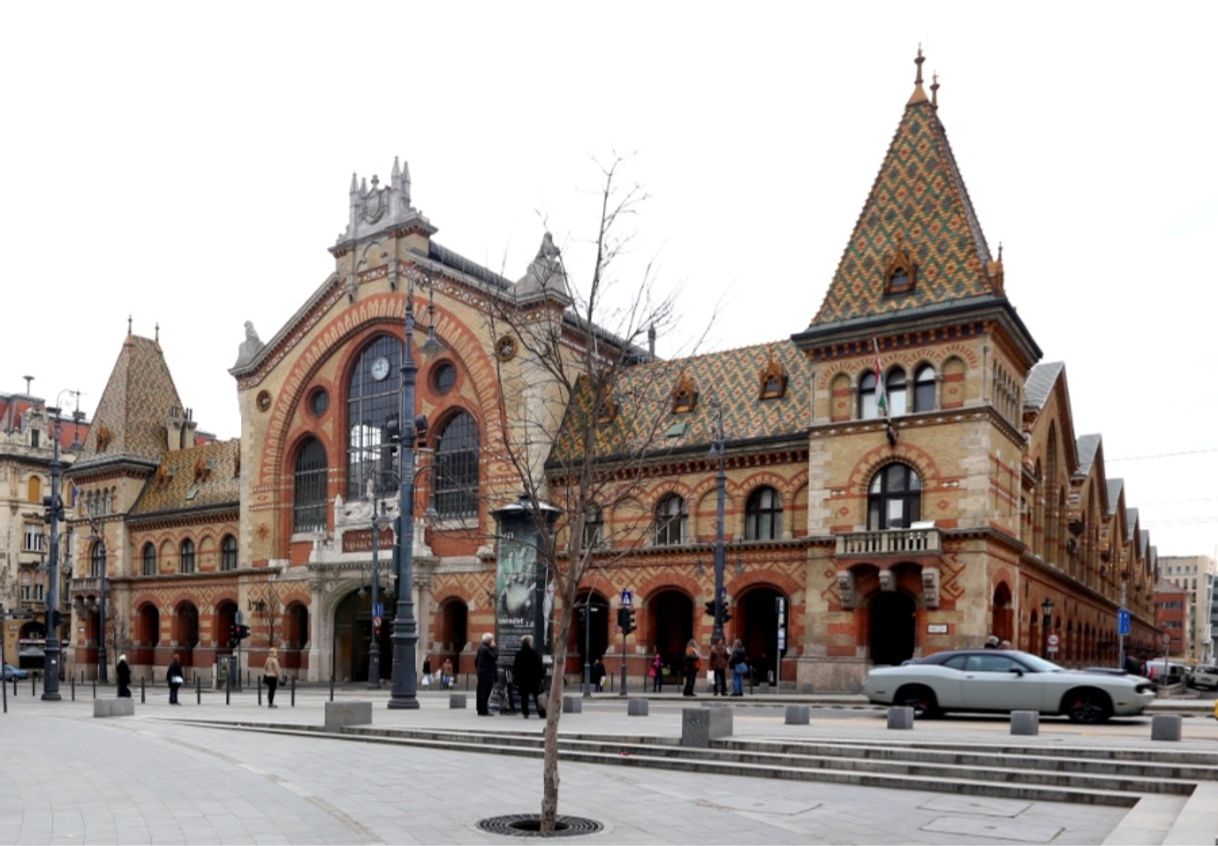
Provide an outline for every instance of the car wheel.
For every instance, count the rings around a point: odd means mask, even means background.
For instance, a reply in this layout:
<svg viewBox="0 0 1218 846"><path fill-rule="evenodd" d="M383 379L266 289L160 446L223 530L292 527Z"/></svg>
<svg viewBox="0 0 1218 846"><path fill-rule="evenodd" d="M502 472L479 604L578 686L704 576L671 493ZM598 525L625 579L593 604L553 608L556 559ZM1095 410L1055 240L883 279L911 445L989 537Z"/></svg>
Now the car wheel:
<svg viewBox="0 0 1218 846"><path fill-rule="evenodd" d="M1092 724L1106 722L1112 715L1112 707L1108 696L1100 691L1084 690L1071 691L1063 698L1062 709L1072 722Z"/></svg>
<svg viewBox="0 0 1218 846"><path fill-rule="evenodd" d="M894 700L894 704L914 708L915 717L931 718L936 716L940 713L936 696L931 689L923 685L908 685L899 689Z"/></svg>

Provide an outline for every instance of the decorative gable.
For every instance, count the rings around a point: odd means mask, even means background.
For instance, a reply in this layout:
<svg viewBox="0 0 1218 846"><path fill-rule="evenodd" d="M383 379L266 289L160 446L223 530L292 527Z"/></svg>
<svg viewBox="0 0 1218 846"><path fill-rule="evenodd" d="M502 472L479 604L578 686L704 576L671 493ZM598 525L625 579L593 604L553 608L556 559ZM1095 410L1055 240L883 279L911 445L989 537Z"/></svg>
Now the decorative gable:
<svg viewBox="0 0 1218 846"><path fill-rule="evenodd" d="M885 291L885 296L901 295L910 293L915 289L917 266L910 252L905 248L903 237L899 232L896 237L896 248L889 261L885 273L886 286Z"/></svg>
<svg viewBox="0 0 1218 846"><path fill-rule="evenodd" d="M697 404L698 394L693 381L688 373L682 373L677 385L672 393L673 413L685 413L692 412Z"/></svg>
<svg viewBox="0 0 1218 846"><path fill-rule="evenodd" d="M769 360L760 375L760 399L764 400L780 398L785 395L788 377L783 366L774 356L771 349Z"/></svg>

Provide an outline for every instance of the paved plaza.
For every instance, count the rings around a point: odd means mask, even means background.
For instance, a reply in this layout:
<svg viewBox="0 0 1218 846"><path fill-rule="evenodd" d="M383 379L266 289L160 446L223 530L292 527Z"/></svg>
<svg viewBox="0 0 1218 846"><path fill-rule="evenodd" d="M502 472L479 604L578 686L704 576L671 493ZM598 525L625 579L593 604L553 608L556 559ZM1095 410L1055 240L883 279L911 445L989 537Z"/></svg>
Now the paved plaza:
<svg viewBox="0 0 1218 846"><path fill-rule="evenodd" d="M541 761L535 759L226 729L196 723L268 722L320 726L327 691L301 690L294 709L283 694L277 710L259 709L253 693L239 694L225 707L223 694L183 695L183 706L169 707L162 687L136 708L136 717L94 719L88 692L76 702L42 703L23 689L0 718L4 752L0 759L0 843L486 843L515 841L474 827L485 816L537 812L541 789ZM1053 803L563 762L560 813L596 818L605 830L576 840L591 843L1101 843L1111 839L1130 809ZM749 737L878 737L886 732L882 712L870 709L814 709L812 726L786 726L781 708L743 705L735 708L735 735ZM383 692L339 691L338 698L374 700L374 726L540 731L542 722L511 717L479 718L470 710L450 710L444 695L423 693L419 711L388 711ZM681 700L653 701L649 718L627 718L623 701L613 697L590 700L584 713L564 715L563 732L679 737ZM1034 743L1150 745L1148 720L1138 718L1095 728L1046 719ZM913 735L990 743L1008 732L1005 719L919 721ZM1218 726L1212 718L1186 717L1184 746L1218 750Z"/></svg>

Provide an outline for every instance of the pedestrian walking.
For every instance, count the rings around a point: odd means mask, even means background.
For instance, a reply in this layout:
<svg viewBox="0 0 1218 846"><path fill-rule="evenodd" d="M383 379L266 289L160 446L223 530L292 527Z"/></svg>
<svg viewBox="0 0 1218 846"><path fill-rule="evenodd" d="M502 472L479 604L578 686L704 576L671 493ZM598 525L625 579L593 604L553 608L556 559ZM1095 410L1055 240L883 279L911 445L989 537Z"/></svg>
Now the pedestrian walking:
<svg viewBox="0 0 1218 846"><path fill-rule="evenodd" d="M652 692L661 692L663 684L663 661L658 649L651 662L649 673L652 679Z"/></svg>
<svg viewBox="0 0 1218 846"><path fill-rule="evenodd" d="M684 686L683 695L689 697L695 697L694 686L702 666L701 655L695 640L691 638L688 642L685 652L683 665L684 673Z"/></svg>
<svg viewBox="0 0 1218 846"><path fill-rule="evenodd" d="M441 668L441 678L443 689L450 689L453 683L453 668L452 661L446 657Z"/></svg>
<svg viewBox="0 0 1218 846"><path fill-rule="evenodd" d="M131 680L131 672L125 653L119 656L116 666L117 697L124 698L131 698L130 686Z"/></svg>
<svg viewBox="0 0 1218 846"><path fill-rule="evenodd" d="M185 682L179 654L175 653L169 666L167 671L166 678L169 689L169 704L174 705L180 705L178 698L178 693L179 689Z"/></svg>
<svg viewBox="0 0 1218 846"><path fill-rule="evenodd" d="M733 671L732 686L732 696L743 696L744 679L749 670L747 654L741 641L738 637L734 641L731 653L729 657L729 663Z"/></svg>
<svg viewBox="0 0 1218 846"><path fill-rule="evenodd" d="M533 636L526 635L521 638L521 644L513 664L513 679L518 689L523 717L529 719L530 699L534 702L539 717L544 719L546 715L545 709L540 699L540 694L544 673L542 658L533 647Z"/></svg>
<svg viewBox="0 0 1218 846"><path fill-rule="evenodd" d="M719 636L713 643L710 650L710 665L713 675L713 696L726 696L726 673L729 657L724 638Z"/></svg>
<svg viewBox="0 0 1218 846"><path fill-rule="evenodd" d="M281 670L279 665L277 649L271 648L268 654L264 667L263 681L267 687L268 691L267 698L267 708L275 708L274 699L278 684Z"/></svg>
<svg viewBox="0 0 1218 846"><path fill-rule="evenodd" d="M475 669L477 678L476 701L477 714L481 716L489 716L489 699L497 677L497 668L498 654L493 634L488 632L482 635L481 644L475 656Z"/></svg>
<svg viewBox="0 0 1218 846"><path fill-rule="evenodd" d="M430 687L432 680L432 667L430 657L428 656L424 658L422 669L422 685L425 687Z"/></svg>
<svg viewBox="0 0 1218 846"><path fill-rule="evenodd" d="M606 673L602 658L598 657L594 662L590 670L590 680L594 690L598 692L603 692L604 686L604 680Z"/></svg>

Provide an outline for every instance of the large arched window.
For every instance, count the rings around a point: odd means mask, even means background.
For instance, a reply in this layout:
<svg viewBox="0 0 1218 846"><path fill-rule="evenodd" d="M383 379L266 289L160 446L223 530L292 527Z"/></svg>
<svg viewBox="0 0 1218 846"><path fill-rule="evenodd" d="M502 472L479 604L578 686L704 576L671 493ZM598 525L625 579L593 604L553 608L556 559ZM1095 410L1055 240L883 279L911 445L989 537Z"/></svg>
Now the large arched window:
<svg viewBox="0 0 1218 846"><path fill-rule="evenodd" d="M918 412L932 410L935 406L935 368L929 364L925 364L916 370L913 411Z"/></svg>
<svg viewBox="0 0 1218 846"><path fill-rule="evenodd" d="M776 490L771 487L763 486L753 491L746 502L746 511L745 540L772 540L778 538L781 532L781 522L782 508L780 498Z"/></svg>
<svg viewBox="0 0 1218 846"><path fill-rule="evenodd" d="M433 497L435 510L442 519L472 516L478 513L479 447L477 423L469 413L462 411L449 420L439 436L435 456L434 491Z"/></svg>
<svg viewBox="0 0 1218 846"><path fill-rule="evenodd" d="M368 483L372 482L378 492L387 488L386 479L393 469L393 450L386 433L391 420L396 425L401 409L401 382L402 342L390 336L382 335L370 342L359 355L350 376L347 406L347 496L349 500L366 498Z"/></svg>
<svg viewBox="0 0 1218 846"><path fill-rule="evenodd" d="M294 473L294 507L293 532L313 532L324 531L326 527L326 505L328 468L325 447L315 438L310 437L301 447L296 458Z"/></svg>
<svg viewBox="0 0 1218 846"><path fill-rule="evenodd" d="M145 576L154 576L157 572L156 549L153 543L149 542L144 545L142 552L142 574Z"/></svg>
<svg viewBox="0 0 1218 846"><path fill-rule="evenodd" d="M193 541L189 538L182 541L180 548L180 561L179 572L185 574L190 574L195 572L195 546Z"/></svg>
<svg viewBox="0 0 1218 846"><path fill-rule="evenodd" d="M920 519L921 482L916 472L906 464L894 463L886 466L876 473L870 484L868 503L868 530L909 528L912 523Z"/></svg>
<svg viewBox="0 0 1218 846"><path fill-rule="evenodd" d="M894 367L888 373L886 379L886 396L888 415L897 416L905 414L907 409L907 390L906 375L904 369L900 367Z"/></svg>
<svg viewBox="0 0 1218 846"><path fill-rule="evenodd" d="M106 567L106 549L104 541L98 541L93 544L90 554L90 572L92 577L99 578L105 573Z"/></svg>
<svg viewBox="0 0 1218 846"><path fill-rule="evenodd" d="M870 419L878 416L877 396L876 392L877 386L877 379L874 371L866 371L859 380L857 413L859 419Z"/></svg>
<svg viewBox="0 0 1218 846"><path fill-rule="evenodd" d="M656 510L656 545L678 545L684 542L687 529L687 513L684 499L677 494L670 494L662 499L659 503Z"/></svg>
<svg viewBox="0 0 1218 846"><path fill-rule="evenodd" d="M224 536L221 546L221 564L220 569L223 571L231 571L237 569L237 542L235 537L230 534Z"/></svg>

